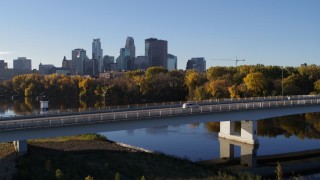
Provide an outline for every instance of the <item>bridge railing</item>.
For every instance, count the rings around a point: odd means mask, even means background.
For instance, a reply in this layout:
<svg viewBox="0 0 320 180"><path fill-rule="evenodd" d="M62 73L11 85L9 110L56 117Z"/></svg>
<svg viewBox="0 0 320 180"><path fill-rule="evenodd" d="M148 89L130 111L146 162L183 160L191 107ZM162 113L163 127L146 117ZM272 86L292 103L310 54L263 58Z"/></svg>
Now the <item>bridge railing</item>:
<svg viewBox="0 0 320 180"><path fill-rule="evenodd" d="M260 97L238 98L233 98L213 99L197 101L189 101L167 102L156 103L134 104L127 105L109 106L96 108L80 109L82 108L76 109L54 110L49 111L42 114L38 114L41 112L35 111L33 115L28 115L9 117L0 117L0 121L3 120L25 119L30 118L47 117L52 116L50 117L59 116L70 115L89 114L101 112L117 112L131 110L141 110L161 108L166 108L181 107L183 103L192 103L202 105L210 105L232 103L254 102L257 101L268 101L289 100L312 99L320 98L320 96L316 95L295 95L293 96L274 96Z"/></svg>
<svg viewBox="0 0 320 180"><path fill-rule="evenodd" d="M5 121L0 122L0 131L33 128L51 127L58 126L74 125L92 123L96 123L116 121L126 121L138 119L146 119L160 117L177 116L181 116L193 114L198 114L218 112L232 111L247 110L256 109L285 107L292 106L302 106L320 104L320 99L303 99L299 100L273 101L245 102L247 103L218 104L214 105L201 106L197 108L190 108L186 109L178 108L173 108L153 110L143 110L137 111L119 112L109 113L93 114L72 116L56 117L41 118L37 119L19 120Z"/></svg>

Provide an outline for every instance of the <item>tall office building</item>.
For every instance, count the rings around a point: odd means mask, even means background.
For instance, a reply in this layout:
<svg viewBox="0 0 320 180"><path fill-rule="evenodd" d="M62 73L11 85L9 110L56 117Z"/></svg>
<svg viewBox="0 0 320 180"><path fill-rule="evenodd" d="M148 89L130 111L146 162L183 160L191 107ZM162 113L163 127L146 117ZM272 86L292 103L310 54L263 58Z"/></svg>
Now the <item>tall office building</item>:
<svg viewBox="0 0 320 180"><path fill-rule="evenodd" d="M29 70L33 69L31 67L31 59L27 59L26 57L18 57L18 59L13 60L13 69L18 70Z"/></svg>
<svg viewBox="0 0 320 180"><path fill-rule="evenodd" d="M134 63L134 68L137 69L146 70L148 67L148 62L146 56L137 56Z"/></svg>
<svg viewBox="0 0 320 180"><path fill-rule="evenodd" d="M71 70L72 74L79 75L83 75L84 73L84 61L88 58L86 54L86 50L78 48L79 49L76 49L72 50L72 68Z"/></svg>
<svg viewBox="0 0 320 180"><path fill-rule="evenodd" d="M125 71L130 70L134 70L135 53L135 49L134 40L132 37L127 37L125 47L120 49L120 54L118 58L116 60L117 65L119 70L123 70Z"/></svg>
<svg viewBox="0 0 320 180"><path fill-rule="evenodd" d="M171 55L173 54L168 54L167 64L167 68L170 72L170 70L174 70L177 69L177 56Z"/></svg>
<svg viewBox="0 0 320 180"><path fill-rule="evenodd" d="M206 71L206 62L204 58L203 57L199 57L197 58L192 58L189 60L188 60L186 69L195 69L199 71L199 72L203 72Z"/></svg>
<svg viewBox="0 0 320 180"><path fill-rule="evenodd" d="M150 38L145 40L145 56L147 57L149 65L149 67L156 66L161 66L165 68L167 68L167 54L168 54L167 50L168 45L167 41L163 40L159 40L155 38Z"/></svg>
<svg viewBox="0 0 320 180"><path fill-rule="evenodd" d="M7 63L3 60L0 60L0 69L7 69L8 67Z"/></svg>
<svg viewBox="0 0 320 180"><path fill-rule="evenodd" d="M99 71L97 72L102 72L103 70L103 49L101 49L101 44L100 39L93 39L92 46L92 61L93 59L96 63L94 64L98 64L98 67L92 67L95 68L94 71L94 72Z"/></svg>
<svg viewBox="0 0 320 180"><path fill-rule="evenodd" d="M127 37L126 41L125 48L130 49L130 56L135 58L135 48L134 39L131 37Z"/></svg>
<svg viewBox="0 0 320 180"><path fill-rule="evenodd" d="M118 70L117 67L117 63L114 62L114 56L111 56L105 55L103 59L104 66L103 67L103 71L100 73L107 71Z"/></svg>
<svg viewBox="0 0 320 180"><path fill-rule="evenodd" d="M117 66L119 70L123 70L125 71L130 70L131 63L130 58L130 49L125 48L121 48L120 50L120 54L118 58L116 60Z"/></svg>

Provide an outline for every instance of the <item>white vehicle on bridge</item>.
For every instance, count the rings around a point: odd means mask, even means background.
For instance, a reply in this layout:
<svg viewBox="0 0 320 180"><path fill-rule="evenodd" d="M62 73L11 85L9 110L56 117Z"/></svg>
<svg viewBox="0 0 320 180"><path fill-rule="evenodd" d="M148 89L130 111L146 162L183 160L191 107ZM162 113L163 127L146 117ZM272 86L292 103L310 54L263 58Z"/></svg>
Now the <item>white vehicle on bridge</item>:
<svg viewBox="0 0 320 180"><path fill-rule="evenodd" d="M183 109L192 108L198 108L199 106L200 105L189 103L184 103L182 106Z"/></svg>

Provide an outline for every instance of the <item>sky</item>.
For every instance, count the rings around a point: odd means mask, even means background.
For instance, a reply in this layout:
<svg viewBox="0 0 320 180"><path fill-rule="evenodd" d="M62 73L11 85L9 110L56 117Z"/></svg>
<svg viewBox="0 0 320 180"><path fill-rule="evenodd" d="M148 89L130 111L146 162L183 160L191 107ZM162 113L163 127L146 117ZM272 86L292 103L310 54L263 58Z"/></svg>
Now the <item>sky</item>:
<svg viewBox="0 0 320 180"><path fill-rule="evenodd" d="M26 57L32 59L32 68L38 69L40 63L45 64L52 64L57 67L61 67L63 56L71 60L71 50L81 47L87 51L87 55L91 58L92 50L92 42L94 38L100 38L104 55L118 56L120 48L124 47L126 38L130 36L135 39L136 55L144 55L144 40L151 37L168 41L168 53L176 55L178 59L178 69L185 69L187 60L193 57L205 57L207 64L207 68L211 66L234 66L236 62L225 59L246 59L237 65L249 64L253 65L257 64L287 66L299 66L304 63L320 65L320 0L314 0L182 0L53 0L2 0L0 4L0 59L7 61L10 69L12 65L12 60L18 57Z"/></svg>

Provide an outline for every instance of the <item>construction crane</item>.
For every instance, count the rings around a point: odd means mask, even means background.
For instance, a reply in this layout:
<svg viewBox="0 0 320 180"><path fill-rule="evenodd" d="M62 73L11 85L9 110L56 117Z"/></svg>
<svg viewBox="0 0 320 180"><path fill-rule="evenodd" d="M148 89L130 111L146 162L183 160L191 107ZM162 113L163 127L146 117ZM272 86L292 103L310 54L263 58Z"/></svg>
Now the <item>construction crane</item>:
<svg viewBox="0 0 320 180"><path fill-rule="evenodd" d="M240 61L245 61L245 59L241 59L235 58L237 59L211 59L209 60L222 61L235 61L236 65L237 68L237 62Z"/></svg>

